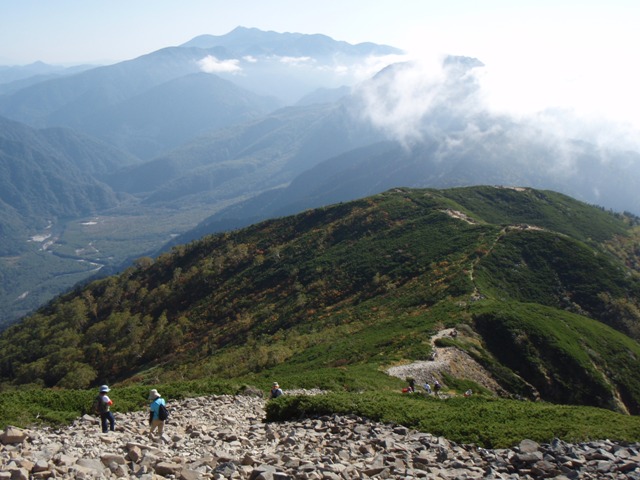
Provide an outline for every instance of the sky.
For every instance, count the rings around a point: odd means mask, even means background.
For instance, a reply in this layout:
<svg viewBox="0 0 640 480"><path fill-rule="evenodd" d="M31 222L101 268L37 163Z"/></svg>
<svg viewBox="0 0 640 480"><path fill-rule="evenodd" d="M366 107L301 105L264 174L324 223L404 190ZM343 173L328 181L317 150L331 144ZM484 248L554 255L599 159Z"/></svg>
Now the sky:
<svg viewBox="0 0 640 480"><path fill-rule="evenodd" d="M374 42L402 48L414 58L431 59L443 54L463 55L478 58L486 65L483 82L493 108L520 115L532 115L547 108L568 109L578 116L595 119L592 124L614 120L624 137L640 130L640 65L638 49L640 42L640 2L627 0L592 1L550 0L521 1L517 0L328 0L224 0L0 0L0 65L23 65L38 61L59 65L91 63L106 64L129 59L169 46L179 45L201 34L223 35L238 26L251 27L279 32L320 33L349 43Z"/></svg>

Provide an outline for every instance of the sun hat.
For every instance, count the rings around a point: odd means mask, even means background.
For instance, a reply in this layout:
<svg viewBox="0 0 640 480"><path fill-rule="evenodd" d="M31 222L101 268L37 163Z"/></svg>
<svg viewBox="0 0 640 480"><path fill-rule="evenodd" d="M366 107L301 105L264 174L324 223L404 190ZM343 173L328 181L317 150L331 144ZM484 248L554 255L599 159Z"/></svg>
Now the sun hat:
<svg viewBox="0 0 640 480"><path fill-rule="evenodd" d="M106 385L102 385L100 388L100 393L105 392L109 392L110 390L110 388Z"/></svg>
<svg viewBox="0 0 640 480"><path fill-rule="evenodd" d="M161 396L156 389L152 389L151 391L150 389L149 397L148 397L150 400L158 398L162 397Z"/></svg>
<svg viewBox="0 0 640 480"><path fill-rule="evenodd" d="M273 382L273 387L279 387L279 386L278 382Z"/></svg>

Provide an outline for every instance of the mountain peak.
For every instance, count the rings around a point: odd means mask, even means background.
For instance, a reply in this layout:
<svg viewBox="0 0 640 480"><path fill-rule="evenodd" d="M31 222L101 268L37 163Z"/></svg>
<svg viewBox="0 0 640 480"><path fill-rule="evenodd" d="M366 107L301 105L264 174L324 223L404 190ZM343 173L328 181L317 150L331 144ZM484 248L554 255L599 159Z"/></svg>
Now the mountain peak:
<svg viewBox="0 0 640 480"><path fill-rule="evenodd" d="M367 42L355 45L342 41L335 40L328 36L321 34L307 34L292 32L281 33L272 31L265 31L251 27L238 26L227 34L218 36L208 34L200 35L181 45L179 47L211 49L218 47L226 48L236 56L249 53L260 52L269 55L296 56L307 55L313 57L335 54L341 54L349 56L359 56L397 54L404 53L399 48Z"/></svg>

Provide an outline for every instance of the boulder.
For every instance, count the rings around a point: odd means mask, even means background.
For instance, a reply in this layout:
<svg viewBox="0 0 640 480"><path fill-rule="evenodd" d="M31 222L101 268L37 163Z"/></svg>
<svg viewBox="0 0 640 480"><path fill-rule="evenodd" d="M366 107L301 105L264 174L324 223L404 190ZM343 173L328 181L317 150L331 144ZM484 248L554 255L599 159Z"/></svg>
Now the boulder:
<svg viewBox="0 0 640 480"><path fill-rule="evenodd" d="M169 462L160 462L155 465L155 472L160 475L165 476L169 475L176 476L183 468L183 466L177 463Z"/></svg>
<svg viewBox="0 0 640 480"><path fill-rule="evenodd" d="M25 441L28 437L27 433L23 430L12 426L8 426L5 430L0 433L0 442L5 445L14 444L19 444Z"/></svg>

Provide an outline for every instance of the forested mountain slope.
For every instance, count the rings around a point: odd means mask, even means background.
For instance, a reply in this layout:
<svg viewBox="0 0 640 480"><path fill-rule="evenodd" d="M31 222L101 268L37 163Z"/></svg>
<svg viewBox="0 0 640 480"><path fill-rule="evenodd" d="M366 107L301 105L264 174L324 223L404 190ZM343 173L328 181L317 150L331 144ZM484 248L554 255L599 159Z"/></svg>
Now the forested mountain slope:
<svg viewBox="0 0 640 480"><path fill-rule="evenodd" d="M442 327L455 326L468 334L452 343L479 361L510 394L565 403L595 405L633 413L640 413L640 380L638 240L638 218L613 214L549 191L485 187L446 190L393 190L352 202L317 209L203 239L178 247L154 260L145 257L121 275L103 279L61 297L0 336L0 371L4 382L80 388L103 382L202 377L232 378L258 372L272 371L316 374L336 368L378 368L401 361L424 360L429 356L431 336Z"/></svg>
<svg viewBox="0 0 640 480"><path fill-rule="evenodd" d="M95 139L63 128L34 129L23 124L0 117L0 214L3 218L4 234L0 249L0 255L17 251L20 244L26 242L27 234L37 228L42 228L57 218L77 217L115 206L119 202L116 193L99 179L107 172L135 164L137 159Z"/></svg>

